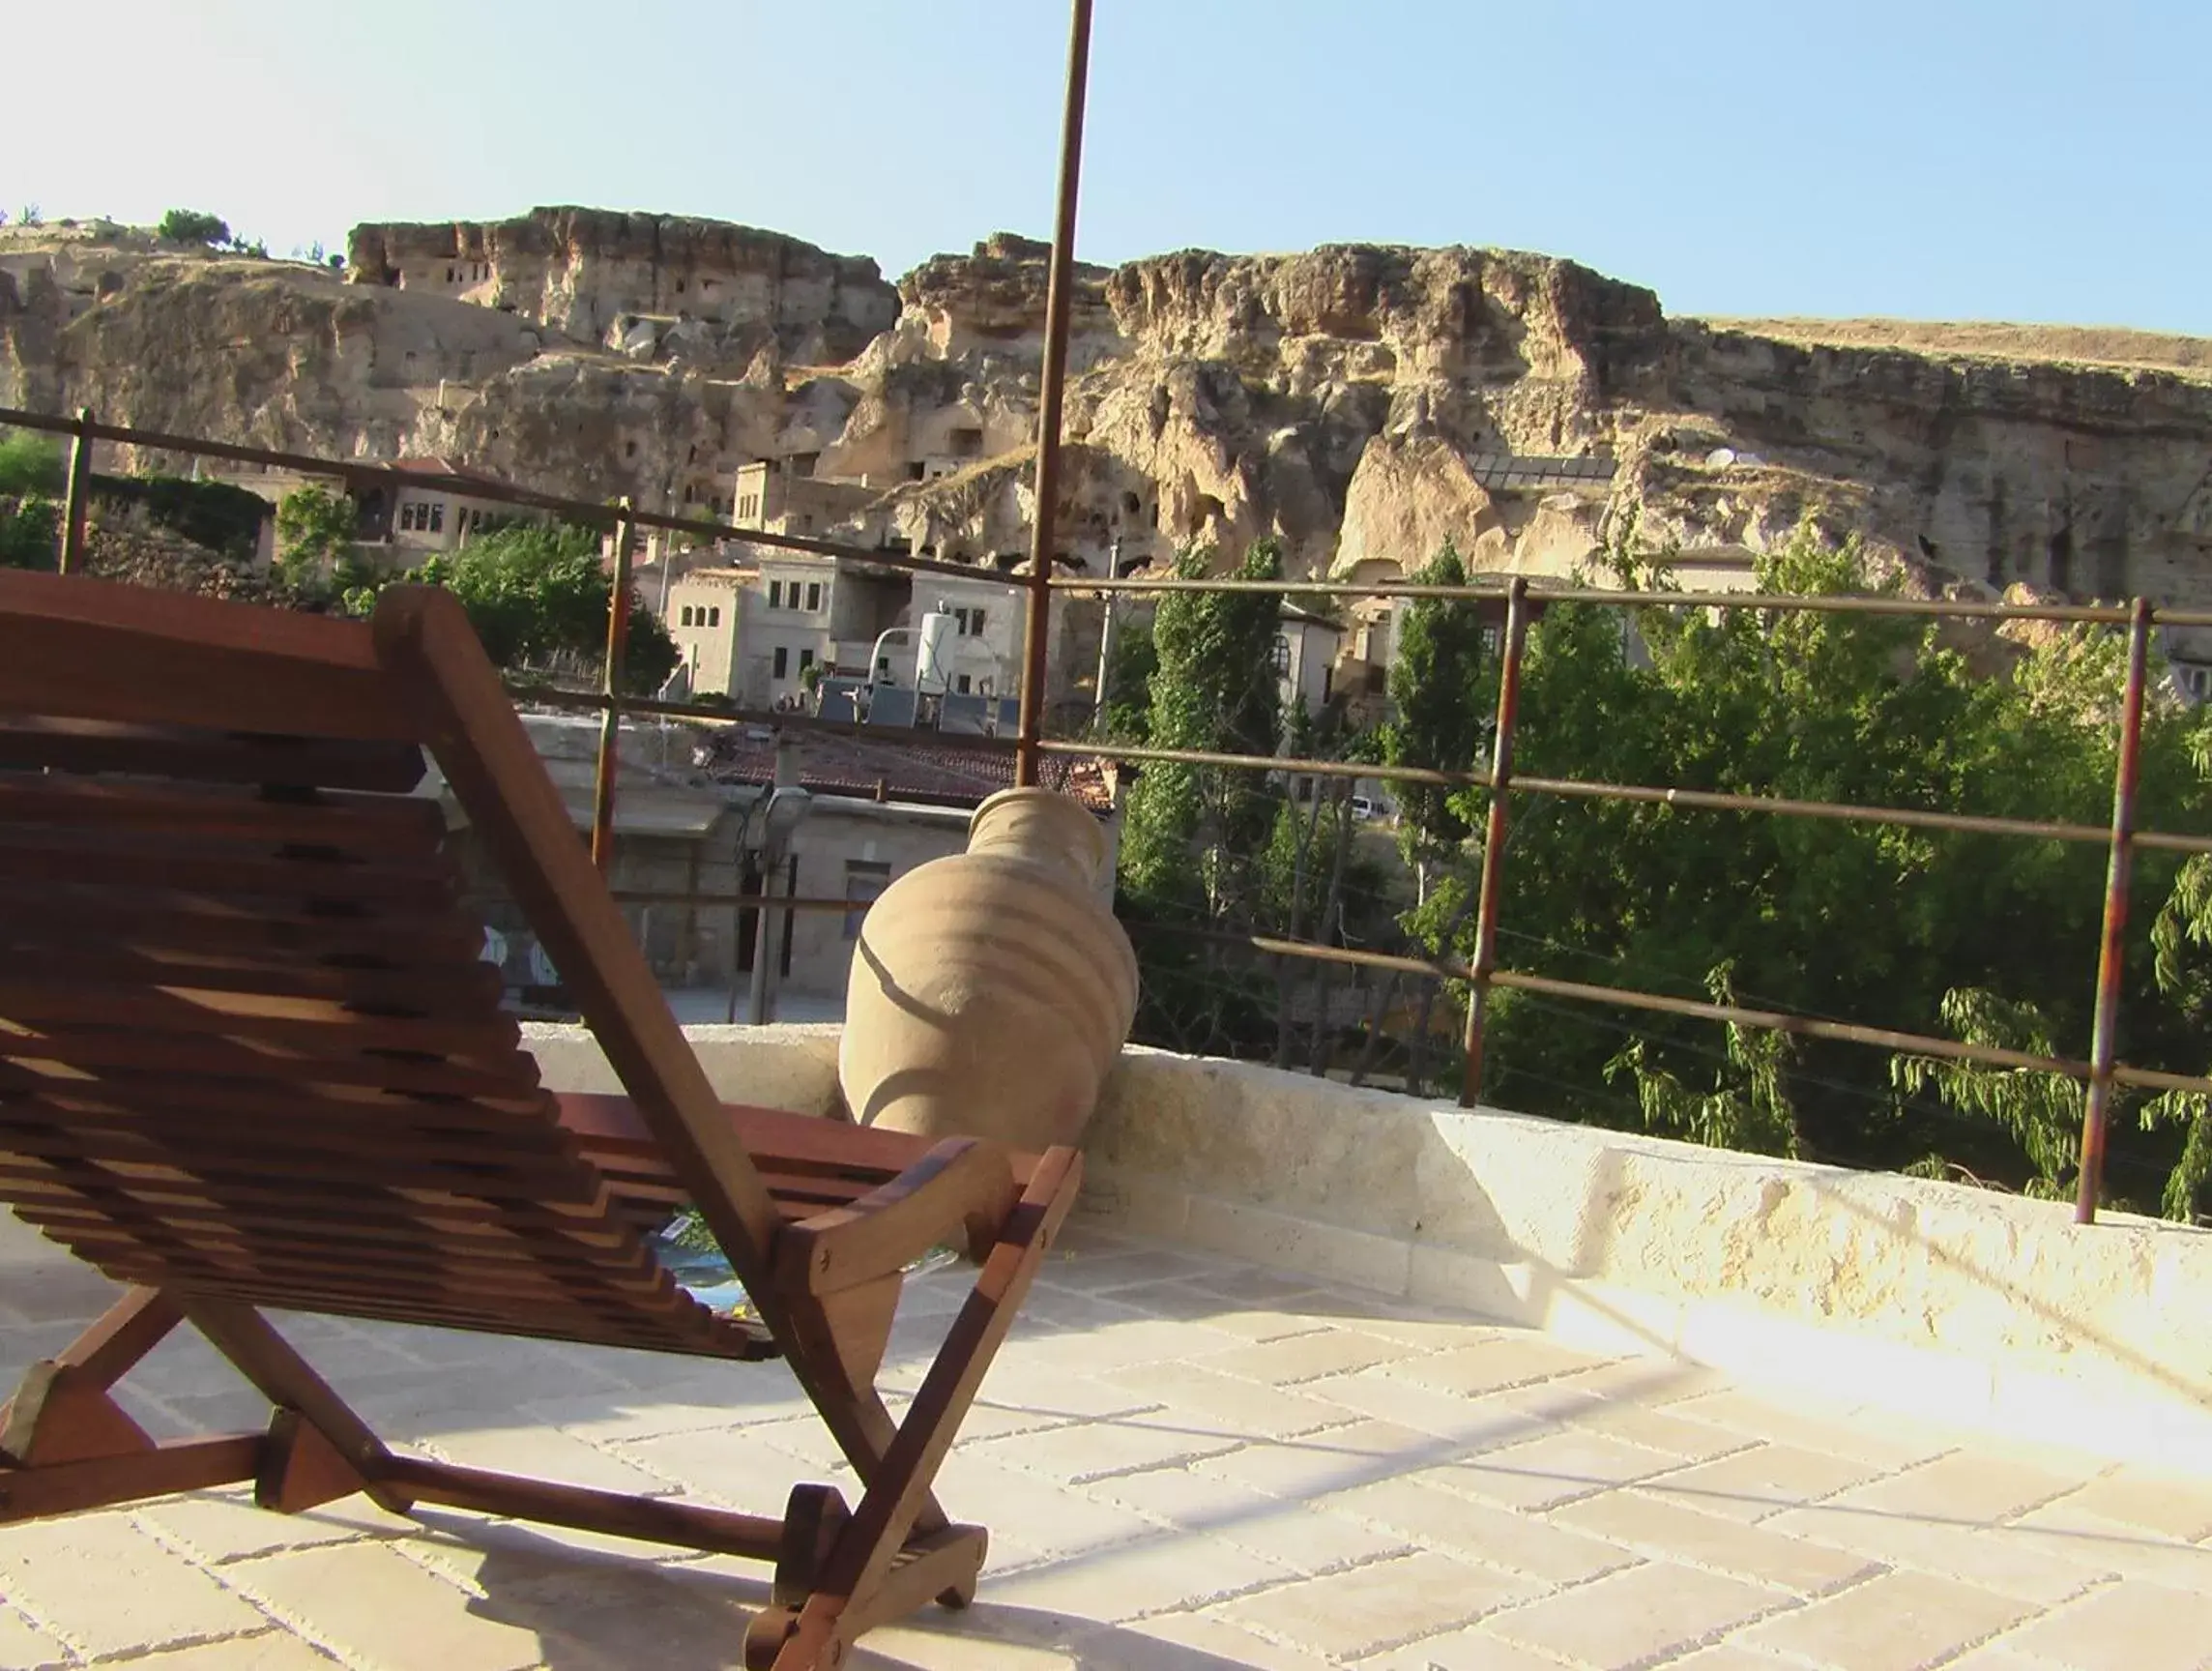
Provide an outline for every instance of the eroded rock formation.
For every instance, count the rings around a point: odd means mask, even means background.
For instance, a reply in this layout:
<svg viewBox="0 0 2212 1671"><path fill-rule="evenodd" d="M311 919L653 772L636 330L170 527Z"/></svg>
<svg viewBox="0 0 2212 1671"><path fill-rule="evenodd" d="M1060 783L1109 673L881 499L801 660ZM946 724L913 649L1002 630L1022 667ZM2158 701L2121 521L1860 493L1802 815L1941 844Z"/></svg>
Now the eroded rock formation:
<svg viewBox="0 0 2212 1671"><path fill-rule="evenodd" d="M1168 254L1078 275L1063 547L1088 568L1162 556L1189 541L1281 536L1295 571L1372 572L1419 564L1448 536L1479 568L1571 572L1621 514L1693 551L1757 551L1809 517L1835 533L1855 529L1927 584L2212 601L2212 355L2134 344L2131 364L2086 364L2105 339L1996 331L1948 337L1855 322L1825 343L1817 325L1740 327L1666 317L1652 293L1551 257L1470 249L1331 247L1293 255ZM122 422L349 455L442 454L535 486L728 511L736 468L759 457L792 457L876 490L871 526L955 558L1000 561L1026 545L1045 286L1045 247L1004 234L885 284L872 262L721 222L561 209L484 225L361 227L353 236L351 283L296 264L187 254L134 234L0 231L0 399L59 411L84 402ZM1597 461L1570 480L1524 464L1558 456Z"/></svg>

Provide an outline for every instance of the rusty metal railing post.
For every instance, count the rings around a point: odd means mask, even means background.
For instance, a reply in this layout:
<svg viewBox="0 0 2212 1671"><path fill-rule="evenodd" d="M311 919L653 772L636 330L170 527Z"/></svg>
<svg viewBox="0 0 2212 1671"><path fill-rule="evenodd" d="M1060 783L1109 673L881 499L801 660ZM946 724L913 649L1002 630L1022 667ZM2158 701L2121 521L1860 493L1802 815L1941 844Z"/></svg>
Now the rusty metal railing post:
<svg viewBox="0 0 2212 1671"><path fill-rule="evenodd" d="M1073 0L1055 232L1049 273L1034 491L1035 499L1026 613L1023 668L1020 692L1016 784L1033 785L1038 781L1049 638L1052 562L1067 347L1072 303L1074 239L1093 0Z"/></svg>
<svg viewBox="0 0 2212 1671"><path fill-rule="evenodd" d="M68 472L58 571L67 575L82 565L88 513L89 481L93 443L91 429L93 415L89 406L78 409Z"/></svg>
<svg viewBox="0 0 2212 1671"><path fill-rule="evenodd" d="M1509 584L1491 771L1491 790L1478 892L1475 953L1470 968L1470 990L1464 1041L1465 1062L1459 1105L1470 1108L1478 1104L1482 1081L1486 1011L1495 958L1505 843L1509 828L1508 796L1511 777L1521 674L1528 621L1528 581L1517 574Z"/></svg>
<svg viewBox="0 0 2212 1671"><path fill-rule="evenodd" d="M608 610L608 633L603 674L603 706L597 767L591 846L594 863L603 875L611 873L621 714L620 704L630 605L632 523L630 499L620 498L614 529L614 564Z"/></svg>
<svg viewBox="0 0 2212 1671"><path fill-rule="evenodd" d="M2130 613L2127 673L2117 744L2110 844L2096 988L2088 1087L2079 1168L2076 1220L2084 1225L2095 1221L2100 1197L2116 1058L2116 1032L2125 956L2125 937L2133 866L2142 717L2146 693L2148 647L2153 612L2147 600L2137 598Z"/></svg>

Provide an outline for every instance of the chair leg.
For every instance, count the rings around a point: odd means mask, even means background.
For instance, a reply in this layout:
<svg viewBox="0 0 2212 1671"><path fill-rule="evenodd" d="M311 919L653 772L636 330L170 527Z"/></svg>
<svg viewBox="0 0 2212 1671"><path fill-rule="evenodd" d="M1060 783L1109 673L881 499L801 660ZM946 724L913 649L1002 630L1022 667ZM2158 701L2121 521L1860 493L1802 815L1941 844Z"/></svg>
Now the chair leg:
<svg viewBox="0 0 2212 1671"><path fill-rule="evenodd" d="M131 1288L56 1358L57 1363L82 1372L102 1389L110 1388L162 1341L184 1317L175 1298L160 1288L140 1286Z"/></svg>
<svg viewBox="0 0 2212 1671"><path fill-rule="evenodd" d="M291 1409L278 1409L272 1420L256 1480L256 1506L281 1513L297 1513L368 1489L368 1482L317 1427Z"/></svg>
<svg viewBox="0 0 2212 1671"><path fill-rule="evenodd" d="M382 1442L291 1345L250 1305L194 1297L180 1301L184 1315L280 1412L290 1412L319 1432L338 1461L362 1480L369 1499L392 1513L407 1513L413 1500L384 1480L393 1457ZM309 1491L330 1483L329 1470L317 1468Z"/></svg>
<svg viewBox="0 0 2212 1671"><path fill-rule="evenodd" d="M113 1385L175 1328L182 1315L162 1290L139 1286L129 1291L56 1357L33 1365L0 1414L0 1463L22 1467L124 1455L152 1449L152 1441L108 1395Z"/></svg>
<svg viewBox="0 0 2212 1671"><path fill-rule="evenodd" d="M830 1671L864 1632L911 1614L931 1599L972 1598L987 1548L987 1535L982 1527L954 1525L914 1539L899 1552L886 1577L862 1600L845 1605L833 1614L809 1614L810 1601L798 1606L777 1600L753 1615L742 1641L742 1665L749 1671Z"/></svg>
<svg viewBox="0 0 2212 1671"><path fill-rule="evenodd" d="M883 1460L801 1607L772 1605L756 1618L746 1636L747 1671L828 1671L863 1631L935 1598L956 1606L972 1597L985 1549L985 1534L977 1527L917 1525L918 1510L997 1351L1013 1324L1039 1265L1076 1198L1081 1180L1081 1156L1065 1149L1052 1151L1039 1162Z"/></svg>
<svg viewBox="0 0 2212 1671"><path fill-rule="evenodd" d="M12 1521L119 1504L251 1478L259 1462L259 1435L247 1434L158 1446L112 1397L112 1387L182 1320L175 1300L157 1288L131 1289L55 1358L33 1365L0 1414L0 1521Z"/></svg>

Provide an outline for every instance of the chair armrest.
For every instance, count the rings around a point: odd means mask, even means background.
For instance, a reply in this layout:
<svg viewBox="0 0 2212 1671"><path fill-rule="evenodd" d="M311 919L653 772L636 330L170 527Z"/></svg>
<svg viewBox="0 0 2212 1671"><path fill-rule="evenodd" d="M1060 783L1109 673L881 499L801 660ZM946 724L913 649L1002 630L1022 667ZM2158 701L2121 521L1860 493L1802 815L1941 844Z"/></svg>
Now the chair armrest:
<svg viewBox="0 0 2212 1671"><path fill-rule="evenodd" d="M977 1261L985 1257L1020 1199L1021 1187L1008 1153L996 1144L968 1137L943 1140L897 1176L851 1203L786 1226L776 1238L773 1258L778 1282L801 1292L830 1293L895 1273L932 1247L959 1237Z"/></svg>

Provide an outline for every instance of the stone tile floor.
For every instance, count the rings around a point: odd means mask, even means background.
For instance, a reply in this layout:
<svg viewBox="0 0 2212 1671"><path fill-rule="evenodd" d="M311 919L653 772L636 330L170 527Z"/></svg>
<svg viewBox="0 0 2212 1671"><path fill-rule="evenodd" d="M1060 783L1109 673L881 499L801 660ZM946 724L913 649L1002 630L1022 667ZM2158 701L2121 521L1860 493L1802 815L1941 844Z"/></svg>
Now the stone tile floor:
<svg viewBox="0 0 2212 1671"><path fill-rule="evenodd" d="M1872 1414L1771 1401L1668 1361L1593 1357L1535 1334L1424 1311L1210 1257L1078 1229L1052 1263L940 1483L954 1515L991 1524L996 1541L977 1606L871 1634L851 1665L984 1671L1212 1671L1359 1665L1381 1671L1587 1671L1662 1665L1682 1670L2197 1671L2212 1665L2212 1483L2172 1480ZM356 1500L293 1519L257 1512L241 1493L209 1493L0 1532L0 1669L126 1662L154 1671L596 1671L733 1667L743 1618L767 1594L760 1567L433 1510L401 1521ZM828 1475L858 1494L779 1366L700 1364L422 1331L283 1317L284 1329L386 1434L456 1461L778 1512L790 1482ZM0 1217L0 1377L57 1348L106 1301L107 1286ZM132 1411L160 1433L260 1424L266 1413L211 1350L180 1334L123 1386ZM913 1283L884 1379L912 1390L958 1294L956 1271Z"/></svg>

